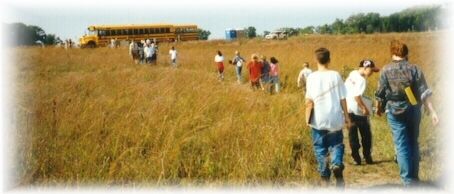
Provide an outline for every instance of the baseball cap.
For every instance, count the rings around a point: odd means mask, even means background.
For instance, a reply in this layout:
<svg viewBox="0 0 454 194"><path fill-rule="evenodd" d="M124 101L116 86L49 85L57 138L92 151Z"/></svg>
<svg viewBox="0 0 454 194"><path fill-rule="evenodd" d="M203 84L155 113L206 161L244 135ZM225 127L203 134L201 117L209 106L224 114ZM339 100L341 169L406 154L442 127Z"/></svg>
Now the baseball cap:
<svg viewBox="0 0 454 194"><path fill-rule="evenodd" d="M372 68L372 71L375 72L379 72L380 70L379 68L375 67L375 63L371 60L362 60L360 63L359 67L363 67L368 68L366 67Z"/></svg>

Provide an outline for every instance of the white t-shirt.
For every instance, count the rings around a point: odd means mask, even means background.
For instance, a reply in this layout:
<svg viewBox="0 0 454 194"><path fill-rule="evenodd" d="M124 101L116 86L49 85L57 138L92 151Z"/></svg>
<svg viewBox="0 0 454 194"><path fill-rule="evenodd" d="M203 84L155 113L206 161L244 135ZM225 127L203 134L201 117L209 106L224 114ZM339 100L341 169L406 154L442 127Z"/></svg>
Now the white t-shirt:
<svg viewBox="0 0 454 194"><path fill-rule="evenodd" d="M330 70L326 71L317 71L311 74L307 77L306 88L306 99L311 99L314 103L314 114L310 126L315 129L322 130L337 131L342 129L344 125L344 118L340 100L346 98L346 91L343 80L338 72Z"/></svg>
<svg viewBox="0 0 454 194"><path fill-rule="evenodd" d="M169 50L169 54L172 60L175 59L176 59L177 55L177 51L175 50L171 50L173 49Z"/></svg>
<svg viewBox="0 0 454 194"><path fill-rule="evenodd" d="M154 51L152 47L144 47L144 51L145 57L149 58L150 56L151 58L154 52L152 51Z"/></svg>
<svg viewBox="0 0 454 194"><path fill-rule="evenodd" d="M215 62L223 62L224 61L224 57L222 56L216 55L214 59Z"/></svg>
<svg viewBox="0 0 454 194"><path fill-rule="evenodd" d="M299 74L298 77L297 81L298 85L299 87L299 85L303 79L307 79L307 78L312 72L312 70L306 67L302 69Z"/></svg>
<svg viewBox="0 0 454 194"><path fill-rule="evenodd" d="M364 98L363 95L366 89L366 84L367 86L366 80L359 72L358 70L353 70L349 75L345 82L345 86L347 90L347 99L346 97L348 112L357 115L363 116L363 114L358 104L355 99L356 96L361 96L362 99L366 106L371 112L370 108L372 104L371 100Z"/></svg>

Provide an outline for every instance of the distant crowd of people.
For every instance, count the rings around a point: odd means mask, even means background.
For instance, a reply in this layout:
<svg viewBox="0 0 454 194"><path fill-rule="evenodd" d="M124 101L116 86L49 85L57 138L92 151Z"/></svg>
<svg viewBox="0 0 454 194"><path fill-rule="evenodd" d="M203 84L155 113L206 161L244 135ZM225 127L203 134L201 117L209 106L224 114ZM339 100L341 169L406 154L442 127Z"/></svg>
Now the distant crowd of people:
<svg viewBox="0 0 454 194"><path fill-rule="evenodd" d="M246 60L241 56L239 51L235 51L235 55L233 59L227 62L235 67L237 83L241 84L243 81L242 71L244 64L248 70L249 74L249 79L252 89L256 90L260 89L265 90L271 93L279 93L280 89L279 72L279 61L275 57L271 57L269 62L265 56L261 55L259 59L258 54L252 54L250 61L246 63ZM217 67L218 77L220 81L224 81L224 57L221 51L217 51L217 53L215 56L214 61Z"/></svg>

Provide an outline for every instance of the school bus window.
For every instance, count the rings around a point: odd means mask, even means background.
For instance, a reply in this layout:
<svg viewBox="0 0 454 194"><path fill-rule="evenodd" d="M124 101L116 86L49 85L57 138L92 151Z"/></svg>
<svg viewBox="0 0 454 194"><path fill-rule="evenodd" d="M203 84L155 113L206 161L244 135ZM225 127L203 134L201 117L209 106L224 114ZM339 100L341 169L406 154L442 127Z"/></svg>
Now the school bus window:
<svg viewBox="0 0 454 194"><path fill-rule="evenodd" d="M106 30L106 36L111 36L111 31L110 30Z"/></svg>
<svg viewBox="0 0 454 194"><path fill-rule="evenodd" d="M149 34L149 29L144 29L144 34Z"/></svg>
<svg viewBox="0 0 454 194"><path fill-rule="evenodd" d="M128 29L128 31L127 35L132 35L132 29Z"/></svg>
<svg viewBox="0 0 454 194"><path fill-rule="evenodd" d="M139 34L142 34L140 35L144 34L144 29L139 29Z"/></svg>
<svg viewBox="0 0 454 194"><path fill-rule="evenodd" d="M138 34L138 30L136 29L133 30L133 35L137 35Z"/></svg>
<svg viewBox="0 0 454 194"><path fill-rule="evenodd" d="M118 35L122 35L121 30L116 30L116 34Z"/></svg>
<svg viewBox="0 0 454 194"><path fill-rule="evenodd" d="M100 30L99 32L99 36L105 36L106 34L106 30Z"/></svg>
<svg viewBox="0 0 454 194"><path fill-rule="evenodd" d="M166 33L170 33L170 28L166 28Z"/></svg>

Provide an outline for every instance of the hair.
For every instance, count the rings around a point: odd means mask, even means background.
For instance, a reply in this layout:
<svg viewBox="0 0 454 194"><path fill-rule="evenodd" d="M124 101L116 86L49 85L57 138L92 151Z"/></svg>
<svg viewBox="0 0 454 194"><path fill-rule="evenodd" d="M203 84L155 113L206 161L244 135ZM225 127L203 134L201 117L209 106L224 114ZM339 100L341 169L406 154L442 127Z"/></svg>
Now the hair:
<svg viewBox="0 0 454 194"><path fill-rule="evenodd" d="M309 62L304 62L303 65L305 67L309 67Z"/></svg>
<svg viewBox="0 0 454 194"><path fill-rule="evenodd" d="M222 56L222 54L220 50L218 50L217 53L219 56Z"/></svg>
<svg viewBox="0 0 454 194"><path fill-rule="evenodd" d="M402 58L406 58L407 57L409 52L408 48L406 44L399 40L392 40L390 44L390 50L391 54Z"/></svg>
<svg viewBox="0 0 454 194"><path fill-rule="evenodd" d="M175 50L175 47L173 46L170 48L173 50Z"/></svg>
<svg viewBox="0 0 454 194"><path fill-rule="evenodd" d="M330 61L330 51L328 49L321 47L323 48L320 48L316 50L315 49L315 54L317 62L323 65L325 65L329 63Z"/></svg>
<svg viewBox="0 0 454 194"><path fill-rule="evenodd" d="M266 56L262 55L259 57L263 60L266 60L267 59Z"/></svg>
<svg viewBox="0 0 454 194"><path fill-rule="evenodd" d="M252 60L258 60L258 58L257 54L252 54L251 57Z"/></svg>
<svg viewBox="0 0 454 194"><path fill-rule="evenodd" d="M275 57L271 57L270 60L271 63L276 64L278 63L278 61Z"/></svg>

